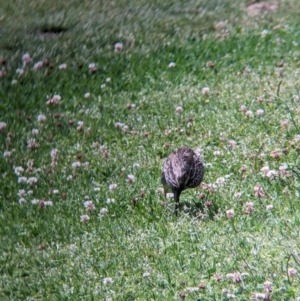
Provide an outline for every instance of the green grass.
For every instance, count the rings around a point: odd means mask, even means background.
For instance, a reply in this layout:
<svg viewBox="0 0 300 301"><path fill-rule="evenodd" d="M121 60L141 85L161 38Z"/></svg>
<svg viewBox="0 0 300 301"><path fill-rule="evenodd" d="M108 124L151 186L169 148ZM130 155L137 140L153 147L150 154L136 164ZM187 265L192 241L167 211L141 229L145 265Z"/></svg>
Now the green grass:
<svg viewBox="0 0 300 301"><path fill-rule="evenodd" d="M267 292L269 300L296 300L300 299L299 278L300 269L299 246L300 209L299 204L299 103L300 45L299 6L296 0L282 0L275 11L250 15L247 10L250 1L67 1L14 1L0 3L0 71L0 121L7 124L0 132L0 300L228 300L234 295L236 300L261 299ZM181 209L178 218L173 215L174 205L172 198L165 199L161 192L160 175L163 162L172 150L182 145L202 149L206 169L203 187L183 192L181 199ZM274 179L263 175L262 168L268 166L277 173ZM37 184L19 183L20 176L37 178ZM22 55L30 53L33 62L23 67ZM56 94L62 96L59 104L45 104ZM88 211L83 204L90 199L96 210ZM254 188L259 183L264 195L259 199ZM123 43L123 50L115 53L114 44ZM45 62L39 71L32 68L38 61ZM28 148L28 141L34 137L36 148ZM272 281L272 291L265 290L266 281ZM55 148L58 152L53 165L51 154ZM94 62L97 69L93 74L88 68ZM228 218L226 212L234 209L234 218ZM21 166L23 170L18 177L14 169ZM47 116L44 122L37 121L40 114ZM128 175L134 175L134 183L128 183ZM80 218L87 214L90 219L83 223ZM16 72L19 67L25 71L20 77ZM209 87L209 94L202 94L203 87ZM178 106L184 108L181 114L175 113ZM254 114L242 112L243 105ZM57 68L62 64L68 65L64 71ZM83 121L83 129L78 129L78 121ZM44 206L44 201L51 201L53 206ZM122 129L115 126L119 123L128 126ZM79 167L72 167L73 162L81 162ZM174 62L176 67L168 68L170 62ZM208 66L208 61L216 65L212 68ZM118 184L112 191L111 184Z"/></svg>

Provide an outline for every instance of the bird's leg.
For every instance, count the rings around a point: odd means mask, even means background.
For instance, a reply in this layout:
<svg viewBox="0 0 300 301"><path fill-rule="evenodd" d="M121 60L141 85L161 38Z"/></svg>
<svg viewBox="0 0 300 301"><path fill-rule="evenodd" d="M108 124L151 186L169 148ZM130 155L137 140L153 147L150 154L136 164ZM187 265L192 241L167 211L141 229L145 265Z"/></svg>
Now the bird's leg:
<svg viewBox="0 0 300 301"><path fill-rule="evenodd" d="M176 190L173 190L175 205L175 212L174 212L176 216L178 215L179 207L179 202L180 192Z"/></svg>
<svg viewBox="0 0 300 301"><path fill-rule="evenodd" d="M165 199L166 197L168 191L168 187L165 185L163 185L164 193Z"/></svg>

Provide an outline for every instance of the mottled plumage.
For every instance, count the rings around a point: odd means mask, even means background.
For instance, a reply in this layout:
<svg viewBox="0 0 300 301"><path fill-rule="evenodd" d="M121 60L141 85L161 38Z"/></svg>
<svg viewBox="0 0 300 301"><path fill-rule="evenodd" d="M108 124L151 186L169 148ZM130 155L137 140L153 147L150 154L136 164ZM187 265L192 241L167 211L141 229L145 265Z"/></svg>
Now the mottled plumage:
<svg viewBox="0 0 300 301"><path fill-rule="evenodd" d="M165 195L169 187L174 194L175 206L175 214L177 215L179 207L179 198L182 191L189 188L194 188L200 185L203 179L204 173L204 166L200 158L194 151L189 148L185 147L181 147L170 154L166 160L164 164L162 173L161 177L161 181L164 186Z"/></svg>

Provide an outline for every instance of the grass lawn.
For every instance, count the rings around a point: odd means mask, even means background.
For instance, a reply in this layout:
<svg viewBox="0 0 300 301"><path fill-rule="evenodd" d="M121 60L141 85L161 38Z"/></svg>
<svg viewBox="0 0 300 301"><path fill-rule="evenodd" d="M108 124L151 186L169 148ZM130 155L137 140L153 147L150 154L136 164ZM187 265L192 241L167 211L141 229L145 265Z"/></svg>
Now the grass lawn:
<svg viewBox="0 0 300 301"><path fill-rule="evenodd" d="M0 2L0 300L105 300L300 300L300 206L299 202L300 180L300 47L299 0L290 0L258 2L231 0L208 0L166 1L125 0L105 1L80 0L64 1L13 0ZM183 191L178 218L173 213L175 204L171 196L164 197L160 177L163 162L172 150L184 145L201 152L205 165L205 176L200 188Z"/></svg>

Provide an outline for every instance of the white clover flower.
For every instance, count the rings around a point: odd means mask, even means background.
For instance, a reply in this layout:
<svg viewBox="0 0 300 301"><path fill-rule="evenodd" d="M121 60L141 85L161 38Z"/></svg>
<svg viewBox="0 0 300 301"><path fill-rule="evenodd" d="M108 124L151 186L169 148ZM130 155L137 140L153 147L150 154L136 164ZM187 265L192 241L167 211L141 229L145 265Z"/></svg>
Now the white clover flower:
<svg viewBox="0 0 300 301"><path fill-rule="evenodd" d="M35 199L31 200L31 203L34 204L38 204L39 202L39 200L38 199Z"/></svg>
<svg viewBox="0 0 300 301"><path fill-rule="evenodd" d="M106 208L101 208L100 211L100 215L104 215L108 213L108 209Z"/></svg>
<svg viewBox="0 0 300 301"><path fill-rule="evenodd" d="M44 206L53 206L53 202L51 201L44 201L43 205L44 203Z"/></svg>
<svg viewBox="0 0 300 301"><path fill-rule="evenodd" d="M38 120L38 122L42 122L46 121L46 116L43 114L39 114L37 118Z"/></svg>
<svg viewBox="0 0 300 301"><path fill-rule="evenodd" d="M61 99L61 96L57 94L56 94L54 95L53 95L52 99L54 102L55 103L59 103Z"/></svg>
<svg viewBox="0 0 300 301"><path fill-rule="evenodd" d="M183 112L183 108L181 106L177 106L176 109L176 113L181 114Z"/></svg>
<svg viewBox="0 0 300 301"><path fill-rule="evenodd" d="M136 180L135 179L134 175L130 174L126 177L128 178L128 183L132 183Z"/></svg>
<svg viewBox="0 0 300 301"><path fill-rule="evenodd" d="M79 121L77 122L78 126L77 129L78 131L82 130L84 126L84 122L83 121Z"/></svg>
<svg viewBox="0 0 300 301"><path fill-rule="evenodd" d="M19 166L18 167L14 167L14 171L17 176L18 176L22 175L20 174L24 172L24 171L23 167Z"/></svg>
<svg viewBox="0 0 300 301"><path fill-rule="evenodd" d="M27 181L27 177L24 177L22 176L18 178L18 183L26 183Z"/></svg>
<svg viewBox="0 0 300 301"><path fill-rule="evenodd" d="M234 295L236 294L228 293L227 292L226 297L229 299L235 299L236 296Z"/></svg>
<svg viewBox="0 0 300 301"><path fill-rule="evenodd" d="M108 198L106 201L107 204L114 203L115 203L115 199L113 198Z"/></svg>
<svg viewBox="0 0 300 301"><path fill-rule="evenodd" d="M37 140L33 138L29 138L31 139L28 139L27 144L28 142L28 147L29 149L33 149L37 147L38 145L36 141Z"/></svg>
<svg viewBox="0 0 300 301"><path fill-rule="evenodd" d="M269 170L269 166L265 166L261 168L261 172L263 176L267 176L268 173L270 169Z"/></svg>
<svg viewBox="0 0 300 301"><path fill-rule="evenodd" d="M209 87L204 87L202 90L202 94L204 95L208 95L210 92L210 91Z"/></svg>
<svg viewBox="0 0 300 301"><path fill-rule="evenodd" d="M156 192L158 194L163 194L164 193L164 189L161 187L157 189Z"/></svg>
<svg viewBox="0 0 300 301"><path fill-rule="evenodd" d="M251 295L252 299L259 300L266 300L268 295L265 293L252 293Z"/></svg>
<svg viewBox="0 0 300 301"><path fill-rule="evenodd" d="M169 198L173 198L174 196L174 194L172 193L166 193L166 197Z"/></svg>
<svg viewBox="0 0 300 301"><path fill-rule="evenodd" d="M31 177L27 179L27 183L31 185L36 184L38 180L36 177Z"/></svg>
<svg viewBox="0 0 300 301"><path fill-rule="evenodd" d="M76 244L70 244L69 247L70 251L71 249L72 251L77 249L77 248Z"/></svg>
<svg viewBox="0 0 300 301"><path fill-rule="evenodd" d="M151 275L150 274L149 272L145 272L144 274L143 272L143 277L146 278L147 278Z"/></svg>
<svg viewBox="0 0 300 301"><path fill-rule="evenodd" d="M33 135L37 135L39 132L39 130L37 129L32 129L32 133Z"/></svg>
<svg viewBox="0 0 300 301"><path fill-rule="evenodd" d="M16 73L20 76L24 73L24 69L18 68L16 71Z"/></svg>
<svg viewBox="0 0 300 301"><path fill-rule="evenodd" d="M264 29L261 34L261 37L264 38L268 35L268 30Z"/></svg>
<svg viewBox="0 0 300 301"><path fill-rule="evenodd" d="M64 64L61 64L57 67L61 70L65 70L67 68L67 64L63 63Z"/></svg>
<svg viewBox="0 0 300 301"><path fill-rule="evenodd" d="M245 213L250 214L254 211L254 203L252 202L248 202L245 204L246 208Z"/></svg>
<svg viewBox="0 0 300 301"><path fill-rule="evenodd" d="M251 110L247 110L245 113L245 115L249 117L253 117L254 115L252 111Z"/></svg>
<svg viewBox="0 0 300 301"><path fill-rule="evenodd" d="M81 166L81 162L80 161L76 161L72 163L72 168L76 168Z"/></svg>
<svg viewBox="0 0 300 301"><path fill-rule="evenodd" d="M168 66L170 68L174 68L176 66L175 62L170 62Z"/></svg>
<svg viewBox="0 0 300 301"><path fill-rule="evenodd" d="M127 103L126 108L129 109L133 109L137 106L133 103Z"/></svg>
<svg viewBox="0 0 300 301"><path fill-rule="evenodd" d="M264 114L264 110L263 109L259 109L256 111L256 115L259 116L260 116Z"/></svg>
<svg viewBox="0 0 300 301"><path fill-rule="evenodd" d="M129 127L126 125L125 124L122 128L122 131L126 133L128 131Z"/></svg>
<svg viewBox="0 0 300 301"><path fill-rule="evenodd" d="M234 194L235 199L236 198L240 198L242 196L242 192L237 192L235 193Z"/></svg>
<svg viewBox="0 0 300 301"><path fill-rule="evenodd" d="M84 94L85 99L86 98L90 98L90 93L88 92Z"/></svg>
<svg viewBox="0 0 300 301"><path fill-rule="evenodd" d="M226 211L226 214L227 218L233 218L235 214L234 215L234 210L232 209L230 209Z"/></svg>
<svg viewBox="0 0 300 301"><path fill-rule="evenodd" d="M99 147L99 142L93 142L92 145L93 148L95 148Z"/></svg>
<svg viewBox="0 0 300 301"><path fill-rule="evenodd" d="M34 64L33 69L36 71L42 68L43 66L43 62L42 61L38 61L38 62Z"/></svg>
<svg viewBox="0 0 300 301"><path fill-rule="evenodd" d="M187 293L191 293L194 292L199 291L200 288L198 287L187 287L187 289L186 287L184 291L189 292Z"/></svg>
<svg viewBox="0 0 300 301"><path fill-rule="evenodd" d="M93 201L88 200L90 201L85 201L84 204L84 206L87 210L92 211L96 209L94 203L93 205Z"/></svg>
<svg viewBox="0 0 300 301"><path fill-rule="evenodd" d="M116 122L115 125L116 128L121 128L125 125L124 124L120 122Z"/></svg>
<svg viewBox="0 0 300 301"><path fill-rule="evenodd" d="M290 174L288 170L288 167L286 163L282 164L284 165L279 166L279 174L284 177L285 176L290 176Z"/></svg>
<svg viewBox="0 0 300 301"><path fill-rule="evenodd" d="M3 156L4 157L6 158L11 156L11 152L9 151L4 151Z"/></svg>
<svg viewBox="0 0 300 301"><path fill-rule="evenodd" d="M91 73L92 72L93 73L97 71L96 64L94 63L90 63L88 67Z"/></svg>
<svg viewBox="0 0 300 301"><path fill-rule="evenodd" d="M288 269L288 275L289 277L294 278L296 276L297 272L297 270L295 268L291 267L289 268Z"/></svg>
<svg viewBox="0 0 300 301"><path fill-rule="evenodd" d="M235 277L235 273L228 273L227 275L226 273L226 278L229 280L233 280Z"/></svg>
<svg viewBox="0 0 300 301"><path fill-rule="evenodd" d="M218 186L219 187L224 185L226 182L226 178L224 177L221 177L217 178L215 183L217 187Z"/></svg>
<svg viewBox="0 0 300 301"><path fill-rule="evenodd" d="M281 126L286 128L289 127L290 123L289 120L285 119L287 120L283 120L280 122Z"/></svg>
<svg viewBox="0 0 300 301"><path fill-rule="evenodd" d="M21 197L26 196L26 191L23 189L22 189L18 191L18 196Z"/></svg>
<svg viewBox="0 0 300 301"><path fill-rule="evenodd" d="M247 111L247 107L245 105L241 105L239 109L241 112L245 113Z"/></svg>
<svg viewBox="0 0 300 301"><path fill-rule="evenodd" d="M21 204L26 202L25 198L20 198L18 202Z"/></svg>
<svg viewBox="0 0 300 301"><path fill-rule="evenodd" d="M117 42L114 46L114 51L117 52L121 52L123 49L123 43L118 42L118 44Z"/></svg>
<svg viewBox="0 0 300 301"><path fill-rule="evenodd" d="M272 292L272 282L268 280L267 279L264 283L264 287L267 292Z"/></svg>
<svg viewBox="0 0 300 301"><path fill-rule="evenodd" d="M90 220L90 217L87 215L81 215L80 217L80 221L83 222L88 222L86 221Z"/></svg>
<svg viewBox="0 0 300 301"><path fill-rule="evenodd" d="M235 148L237 146L237 142L234 140L229 140L228 143L229 141L229 145L231 148Z"/></svg>
<svg viewBox="0 0 300 301"><path fill-rule="evenodd" d="M278 176L278 172L275 170L269 170L266 175L266 177L270 178L268 179L273 179L277 177Z"/></svg>
<svg viewBox="0 0 300 301"><path fill-rule="evenodd" d="M5 122L0 122L0 132L2 132L6 129L7 125Z"/></svg>
<svg viewBox="0 0 300 301"><path fill-rule="evenodd" d="M31 62L32 60L29 54L30 53L25 53L22 57L23 65L25 66Z"/></svg>
<svg viewBox="0 0 300 301"><path fill-rule="evenodd" d="M51 157L53 160L56 159L57 159L58 153L58 149L54 148L56 149L52 149L50 153Z"/></svg>
<svg viewBox="0 0 300 301"><path fill-rule="evenodd" d="M111 277L107 277L103 279L103 284L107 285L108 284L112 284L113 282L112 278Z"/></svg>
<svg viewBox="0 0 300 301"><path fill-rule="evenodd" d="M117 184L114 183L109 185L109 190L113 190L117 188Z"/></svg>
<svg viewBox="0 0 300 301"><path fill-rule="evenodd" d="M293 140L297 142L300 142L300 135L296 135Z"/></svg>
<svg viewBox="0 0 300 301"><path fill-rule="evenodd" d="M60 103L61 97L60 95L56 94L54 95L53 96L53 97L49 99L46 103L47 105L58 104Z"/></svg>

